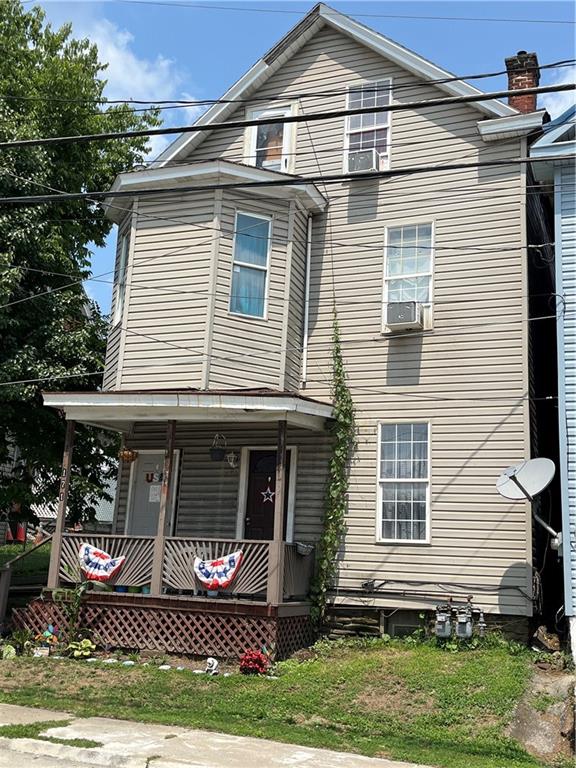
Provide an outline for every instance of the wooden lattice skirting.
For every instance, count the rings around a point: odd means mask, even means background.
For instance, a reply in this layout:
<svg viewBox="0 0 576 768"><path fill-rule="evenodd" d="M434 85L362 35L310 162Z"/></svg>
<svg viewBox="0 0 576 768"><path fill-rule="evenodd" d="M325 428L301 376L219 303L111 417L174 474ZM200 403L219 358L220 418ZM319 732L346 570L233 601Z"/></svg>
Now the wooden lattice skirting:
<svg viewBox="0 0 576 768"><path fill-rule="evenodd" d="M275 648L275 657L281 659L310 644L314 638L307 605L272 608L265 605L218 604L214 601L195 602L170 598L127 597L125 601L114 598L89 596L82 607L81 626L90 630L98 644L106 647L225 658L237 658L247 649ZM48 598L32 601L26 608L13 610L12 621L15 627L29 629L36 633L44 632L48 624L57 624L65 631L67 620L61 606Z"/></svg>

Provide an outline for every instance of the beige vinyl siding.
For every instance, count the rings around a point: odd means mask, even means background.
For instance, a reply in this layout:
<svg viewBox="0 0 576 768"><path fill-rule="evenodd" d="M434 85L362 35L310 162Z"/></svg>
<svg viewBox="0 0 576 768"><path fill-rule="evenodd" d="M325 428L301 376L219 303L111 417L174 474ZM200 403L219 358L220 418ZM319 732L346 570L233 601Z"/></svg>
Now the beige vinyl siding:
<svg viewBox="0 0 576 768"><path fill-rule="evenodd" d="M286 270L286 260L288 243L289 203L268 198L252 197L236 193L224 195L222 207L222 236L220 241L217 280L217 286L212 335L212 355L210 363L209 388L249 388L265 386L279 388L280 378L283 321L285 310L285 283L289 277ZM271 217L271 241L268 264L266 314L265 318L253 318L236 315L229 311L231 274L233 254L235 217L237 211Z"/></svg>
<svg viewBox="0 0 576 768"><path fill-rule="evenodd" d="M478 603L503 613L531 613L530 522L526 505L508 503L497 495L494 484L501 469L528 455L526 354L526 321L522 179L519 169L511 166L431 173L385 180L332 184L324 190L330 200L326 214L314 217L307 396L329 399L332 298L335 294L346 365L357 413L358 443L351 469L347 531L339 573L337 602L361 601L346 590L359 590L366 579L428 581L429 586L414 588L422 597L388 593L374 599L374 605L424 607L466 584ZM376 544L377 424L383 420L431 421L431 544ZM416 77L335 31L324 28L257 91L259 97L341 89L343 94L302 100L300 112L346 108L346 86L391 77L396 103L443 96L434 86L422 86ZM384 227L427 222L434 224L433 332L397 337L381 334ZM477 133L478 112L470 105L396 112L391 115L391 168L506 159L521 155L520 141L485 145ZM297 125L296 173L305 175L343 172L344 119ZM242 160L243 136L225 133L210 135L193 153L194 159L221 156ZM239 108L231 119L242 119L245 110ZM491 590L474 592L474 584Z"/></svg>
<svg viewBox="0 0 576 768"><path fill-rule="evenodd" d="M228 449L236 451L239 455L243 447L275 447L277 433L275 425L214 423L210 424L179 424L177 425L176 446L181 452L176 535L181 536L217 538L235 538L238 503L240 468L231 469L226 461L214 462L210 460L209 449L216 431L226 436ZM300 429L288 428L287 446L297 448L297 470L294 515L294 539L300 541L316 541L320 533L324 494L330 450L328 436ZM134 434L128 442L133 448L164 450L166 438L166 425L159 423L140 423L135 426ZM119 483L116 532L123 532L125 523L129 472L123 471Z"/></svg>
<svg viewBox="0 0 576 768"><path fill-rule="evenodd" d="M306 251L307 224L308 216L299 210L295 216L294 229L293 233L294 243L288 309L288 321L286 345L285 382L285 389L297 391L300 385L302 369L302 356L305 289Z"/></svg>
<svg viewBox="0 0 576 768"><path fill-rule="evenodd" d="M200 193L186 196L163 196L157 200L145 199L139 202L137 231L134 248L121 384L123 388L200 387L208 295L208 279L212 254L214 202L212 194Z"/></svg>
<svg viewBox="0 0 576 768"><path fill-rule="evenodd" d="M121 342L122 342L122 322L112 324L115 308L118 301L118 289L119 267L122 243L122 237L129 237L131 226L131 215L127 215L118 227L114 273L114 283L112 294L110 317L110 325L108 335L105 362L105 372L103 378L103 390L112 390L116 388L117 381Z"/></svg>

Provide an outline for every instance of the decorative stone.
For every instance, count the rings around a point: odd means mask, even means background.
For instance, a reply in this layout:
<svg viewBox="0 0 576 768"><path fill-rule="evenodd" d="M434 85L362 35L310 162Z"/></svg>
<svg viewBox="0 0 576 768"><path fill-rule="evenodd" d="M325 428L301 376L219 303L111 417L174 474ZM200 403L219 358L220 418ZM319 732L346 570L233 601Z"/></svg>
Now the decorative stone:
<svg viewBox="0 0 576 768"><path fill-rule="evenodd" d="M171 665L165 664L158 666L159 671L160 670L167 670L171 669Z"/></svg>

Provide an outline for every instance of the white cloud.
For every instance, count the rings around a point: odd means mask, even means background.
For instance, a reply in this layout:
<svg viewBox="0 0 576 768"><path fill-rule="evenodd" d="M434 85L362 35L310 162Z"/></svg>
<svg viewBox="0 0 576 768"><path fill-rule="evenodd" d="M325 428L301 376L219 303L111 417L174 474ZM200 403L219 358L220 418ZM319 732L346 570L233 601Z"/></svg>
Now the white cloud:
<svg viewBox="0 0 576 768"><path fill-rule="evenodd" d="M170 57L162 53L147 56L137 55L134 34L105 17L105 3L51 3L44 0L43 5L50 21L56 27L70 20L73 26L72 34L76 38L87 38L98 47L98 59L109 66L99 75L108 81L104 93L108 99L161 100L195 100L188 90L183 90L190 82L186 72ZM193 106L174 110L166 109L161 112L164 126L171 127L192 122L203 112L200 107ZM150 136L148 157L152 159L158 156L177 136Z"/></svg>
<svg viewBox="0 0 576 768"><path fill-rule="evenodd" d="M540 97L542 106L547 109L553 119L558 116L576 103L576 96L574 91L559 92L544 94ZM576 66L572 66L563 70L562 73L551 81L550 85L568 84L576 82Z"/></svg>

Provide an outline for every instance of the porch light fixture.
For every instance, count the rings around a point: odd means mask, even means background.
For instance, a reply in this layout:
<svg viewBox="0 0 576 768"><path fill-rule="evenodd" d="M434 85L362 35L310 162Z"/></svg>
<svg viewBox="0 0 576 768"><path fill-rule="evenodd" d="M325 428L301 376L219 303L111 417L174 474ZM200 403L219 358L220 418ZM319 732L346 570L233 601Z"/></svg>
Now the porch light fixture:
<svg viewBox="0 0 576 768"><path fill-rule="evenodd" d="M213 439L212 445L209 450L210 456L212 461L223 461L225 457L227 444L224 434L216 433Z"/></svg>
<svg viewBox="0 0 576 768"><path fill-rule="evenodd" d="M227 461L230 468L234 469L238 467L238 455L235 451L231 451L227 453L225 457Z"/></svg>
<svg viewBox="0 0 576 768"><path fill-rule="evenodd" d="M138 455L138 451L127 447L123 446L119 452L118 456L124 463L131 464L137 459Z"/></svg>

